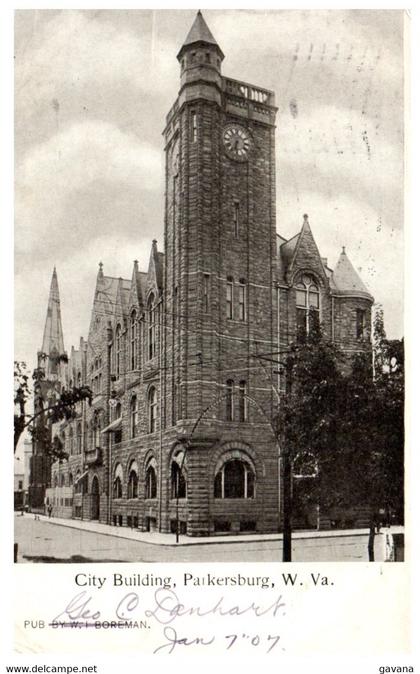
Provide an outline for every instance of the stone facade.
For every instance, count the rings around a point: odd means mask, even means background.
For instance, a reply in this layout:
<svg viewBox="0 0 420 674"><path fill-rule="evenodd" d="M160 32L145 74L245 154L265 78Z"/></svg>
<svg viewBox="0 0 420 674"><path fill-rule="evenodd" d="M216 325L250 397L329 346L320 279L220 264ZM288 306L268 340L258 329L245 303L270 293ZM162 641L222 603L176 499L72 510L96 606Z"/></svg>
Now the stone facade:
<svg viewBox="0 0 420 674"><path fill-rule="evenodd" d="M311 311L317 311L325 333L349 353L369 349L372 299L343 251L334 272L320 255L306 215L300 232L289 241L276 234L275 193L275 93L221 75L223 55L200 14L178 55L181 71L180 92L166 119L164 132L166 169L164 254L153 241L148 270L141 273L135 261L130 280L109 277L99 268L88 338L70 357L63 384L87 383L95 393L91 407L81 402L75 420L55 425L52 433L60 436L70 458L53 466L49 498L54 499L57 515L96 519L109 524L163 532L178 530L192 536L245 532L276 532L280 526L280 451L271 425L276 411L276 391L284 384L265 357L282 352L299 336L299 330L310 331Z"/></svg>

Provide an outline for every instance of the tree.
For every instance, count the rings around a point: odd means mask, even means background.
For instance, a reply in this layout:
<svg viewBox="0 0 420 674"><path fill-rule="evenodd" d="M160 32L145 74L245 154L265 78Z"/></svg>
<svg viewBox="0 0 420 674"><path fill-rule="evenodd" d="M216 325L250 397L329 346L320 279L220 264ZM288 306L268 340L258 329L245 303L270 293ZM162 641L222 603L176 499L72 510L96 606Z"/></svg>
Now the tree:
<svg viewBox="0 0 420 674"><path fill-rule="evenodd" d="M17 445L21 435L25 428L26 424L25 405L31 393L29 383L29 376L26 369L26 364L22 361L14 361L14 403L15 407L14 418L14 454L16 451Z"/></svg>
<svg viewBox="0 0 420 674"><path fill-rule="evenodd" d="M403 347L402 340L387 341L384 329L382 311L377 311L374 323L373 371L370 350L357 354L350 362L338 348L323 335L320 327L315 323L310 334L292 346L285 363L286 389L281 401L278 420L284 457L289 461L289 473L284 472L283 489L287 491L292 486L294 466L306 464L306 471L316 477L305 481L307 486L303 506L318 503L321 512L346 512L355 519L364 511L369 517L370 534L368 547L369 559L373 560L374 537L381 515L392 514L402 522L403 504L403 478L404 398ZM290 496L290 514L296 515L296 505Z"/></svg>
<svg viewBox="0 0 420 674"><path fill-rule="evenodd" d="M286 387L281 397L278 420L283 458L283 488L285 495L290 489L290 495L283 503L283 519L286 524L284 536L290 539L293 516L296 516L296 500L292 496L294 466L299 466L300 473L318 476L305 480L307 489L301 496L303 509L316 501L321 507L329 507L339 499L336 483L331 472L336 469L330 457L337 454L340 412L343 405L343 382L344 356L335 344L326 339L317 320L317 315L312 315L311 329L308 335L299 335L297 342L292 345L284 364ZM291 545L289 541L283 556L283 561L291 561ZM324 487L328 478L328 490Z"/></svg>
<svg viewBox="0 0 420 674"><path fill-rule="evenodd" d="M17 445L24 430L28 429L34 439L43 444L49 454L54 458L64 458L62 450L57 441L51 443L51 435L50 430L51 424L64 419L68 420L76 416L76 404L85 399L91 405L92 395L91 389L87 386L74 387L70 390L64 390L52 397L50 402L46 405L41 392L42 384L45 380L45 371L41 368L36 368L32 373L33 389L29 383L29 377L25 363L21 361L15 361L14 368L15 391L14 400L15 405L14 422L14 452L16 452ZM36 409L34 414L26 414L26 407L32 395L36 402ZM68 358L64 355L59 358L65 362Z"/></svg>

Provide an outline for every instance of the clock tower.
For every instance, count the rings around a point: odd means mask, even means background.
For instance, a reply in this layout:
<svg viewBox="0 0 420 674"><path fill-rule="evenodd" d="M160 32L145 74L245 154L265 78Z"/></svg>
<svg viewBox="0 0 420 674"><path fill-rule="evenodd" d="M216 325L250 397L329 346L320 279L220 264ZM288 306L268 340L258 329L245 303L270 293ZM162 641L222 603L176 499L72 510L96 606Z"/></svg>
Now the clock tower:
<svg viewBox="0 0 420 674"><path fill-rule="evenodd" d="M168 324L165 334L166 387L165 396L165 427L177 427L179 436L189 437L192 444L188 458L188 499L191 509L188 518L188 531L194 535L216 532L221 520L211 478L226 452L237 452L252 464L258 485L252 498L235 499L234 530L239 530L245 520L259 530L273 530L277 525L279 508L277 447L270 424L275 412L271 380L255 357L256 353L272 353L276 348L277 313L276 292L277 272L275 214L275 99L272 91L222 76L223 53L199 11L177 58L180 64L180 87L178 96L167 117L164 133L166 158L165 255L165 308Z"/></svg>

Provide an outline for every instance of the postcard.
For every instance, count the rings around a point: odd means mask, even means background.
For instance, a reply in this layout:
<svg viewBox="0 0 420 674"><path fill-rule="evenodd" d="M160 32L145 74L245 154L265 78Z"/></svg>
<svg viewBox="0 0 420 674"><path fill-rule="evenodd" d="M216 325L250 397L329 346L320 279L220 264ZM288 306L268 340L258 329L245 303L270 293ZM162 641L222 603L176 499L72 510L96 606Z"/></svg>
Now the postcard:
<svg viewBox="0 0 420 674"><path fill-rule="evenodd" d="M270 668L291 670L311 658L315 670L349 666L353 657L363 672L413 672L417 663L412 636L411 560L413 523L406 486L411 458L405 444L404 250L409 16L403 9L34 9L14 12L15 302L14 396L14 498L6 514L14 544L9 572L13 610L8 620L9 672L115 672L170 656L175 670L202 658L221 657L252 665L260 657Z"/></svg>

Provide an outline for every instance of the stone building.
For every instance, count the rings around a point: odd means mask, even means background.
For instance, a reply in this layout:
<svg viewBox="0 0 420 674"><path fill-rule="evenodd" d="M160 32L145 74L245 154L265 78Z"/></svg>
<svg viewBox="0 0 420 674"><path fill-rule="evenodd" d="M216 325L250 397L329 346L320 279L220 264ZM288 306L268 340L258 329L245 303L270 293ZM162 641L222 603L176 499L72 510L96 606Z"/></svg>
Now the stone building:
<svg viewBox="0 0 420 674"><path fill-rule="evenodd" d="M140 271L135 260L130 279L108 277L100 263L88 336L77 351L72 350L61 383L66 387L86 382L94 392L92 406L80 402L75 419L55 425L53 433L62 439L69 460L53 464L47 497L57 515L94 519L109 524L162 532L179 531L194 536L241 532L274 532L280 530L280 452L272 428L277 402L276 389L283 384L262 359L286 350L299 334L309 332L315 311L328 336L349 353L370 349L371 297L343 249L334 271L320 255L306 215L299 233L288 241L276 233L275 192L275 95L271 90L222 76L223 53L199 12L177 58L180 64L180 91L166 118L164 137L166 169L164 253L152 242L148 271Z"/></svg>

